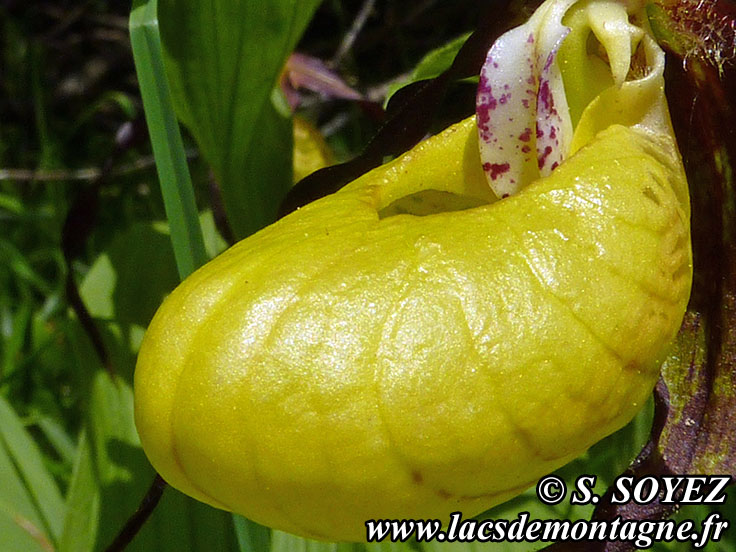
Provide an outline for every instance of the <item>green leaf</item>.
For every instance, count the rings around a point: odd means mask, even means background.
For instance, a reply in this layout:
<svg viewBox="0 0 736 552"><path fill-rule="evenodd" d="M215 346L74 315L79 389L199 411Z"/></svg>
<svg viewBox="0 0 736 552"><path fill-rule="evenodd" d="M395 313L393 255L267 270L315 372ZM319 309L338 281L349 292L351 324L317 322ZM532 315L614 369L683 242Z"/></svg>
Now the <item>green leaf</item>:
<svg viewBox="0 0 736 552"><path fill-rule="evenodd" d="M0 261L4 265L8 266L13 270L17 277L33 286L41 293L49 296L53 290L34 267L30 264L27 258L12 242L2 239L0 242Z"/></svg>
<svg viewBox="0 0 736 552"><path fill-rule="evenodd" d="M277 530L273 530L271 538L271 552L342 552L343 548L339 548L341 544L321 542L303 538Z"/></svg>
<svg viewBox="0 0 736 552"><path fill-rule="evenodd" d="M12 408L4 398L0 397L0 445L2 449L1 456L11 479L5 483L14 487L10 490L3 485L1 498L8 492L13 493L7 498L19 498L25 505L25 511L17 512L32 523L41 522L41 526L36 525L37 529L49 535L51 539L57 540L61 533L65 511L64 502L55 481L45 466L40 452L36 444L27 432ZM26 492L25 501L16 481L12 481L12 472L16 472ZM11 501L9 506L15 509L15 504ZM7 466L14 466L13 471ZM0 473L6 473L4 469Z"/></svg>
<svg viewBox="0 0 736 552"><path fill-rule="evenodd" d="M75 457L78 453L77 448L59 421L49 416L43 416L34 421L52 446L63 462L67 462L71 465L74 464Z"/></svg>
<svg viewBox="0 0 736 552"><path fill-rule="evenodd" d="M80 286L80 294L92 316L98 320L98 324L116 370L127 379L134 362L133 354L137 352L144 330L165 297L178 283L176 264L170 247L169 228L166 222L141 222L134 223L116 235L107 248L95 259ZM226 244L217 233L211 212L207 211L199 216L208 256L214 256L223 250ZM111 334L120 338L111 338Z"/></svg>
<svg viewBox="0 0 736 552"><path fill-rule="evenodd" d="M7 379L17 368L17 360L24 345L28 326L31 318L32 306L29 292L25 290L21 295L18 307L13 311L8 306L8 302L16 302L4 295L0 296L0 336L3 344L0 359L0 378Z"/></svg>
<svg viewBox="0 0 736 552"><path fill-rule="evenodd" d="M5 440L0 438L0 549L9 552L35 552L39 550L50 550L52 546L44 525L43 515L25 483L16 458L6 445ZM0 397L0 413L0 425L10 424L16 427L20 425L20 421L4 399Z"/></svg>
<svg viewBox="0 0 736 552"><path fill-rule="evenodd" d="M120 378L113 379L106 371L98 370L93 380L88 411L87 430L89 436L94 472L100 492L100 504L98 534L98 542L103 547L109 545L132 513L136 510L154 475L142 451L134 423L133 408L133 395L131 387Z"/></svg>
<svg viewBox="0 0 736 552"><path fill-rule="evenodd" d="M270 529L236 514L233 514L233 521L238 542L241 552L255 552L269 549L271 538L271 531Z"/></svg>
<svg viewBox="0 0 736 552"><path fill-rule="evenodd" d="M280 91L274 90L271 99L264 107L255 125L258 133L258 140L252 142L245 159L246 172L229 187L222 186L223 197L228 214L228 220L237 238L246 236L273 222L280 202L287 189L291 186L293 179L292 153L293 149L293 124L290 114L286 114L278 106L281 101Z"/></svg>
<svg viewBox="0 0 736 552"><path fill-rule="evenodd" d="M54 548L44 533L32 522L16 513L14 508L4 502L0 502L0 546L3 552L53 552Z"/></svg>
<svg viewBox="0 0 736 552"><path fill-rule="evenodd" d="M92 446L98 476L102 485L107 485L117 481L132 481L133 473L124 462L126 457L123 452L132 448L139 448L140 444L133 417L133 393L131 387L119 378L112 379L106 371L99 370L96 375L93 384L89 412Z"/></svg>
<svg viewBox="0 0 736 552"><path fill-rule="evenodd" d="M80 294L93 317L109 320L115 319L123 325L136 324L146 327L165 296L179 282L167 232L151 223L139 222L119 233L104 252L94 262L80 286Z"/></svg>
<svg viewBox="0 0 736 552"><path fill-rule="evenodd" d="M165 0L159 6L161 34L166 60L166 67L177 112L196 140L204 156L208 160L221 187L228 219L237 236L243 237L273 219L282 196L290 185L290 154L283 151L285 134L274 129L275 113L265 113L272 109L269 100L285 62L318 5L320 0L249 0L229 1ZM273 149L275 141L281 144L277 151ZM263 172L270 167L279 172ZM276 126L285 128L282 120Z"/></svg>
<svg viewBox="0 0 736 552"><path fill-rule="evenodd" d="M461 542L453 543L439 542L434 540L432 541L420 544L420 550L423 552L475 552L478 545L478 543L469 543Z"/></svg>
<svg viewBox="0 0 736 552"><path fill-rule="evenodd" d="M162 57L158 25L157 0L135 0L130 18L131 43L149 132L152 144L167 215L172 229L172 240L179 273L182 279L207 261L207 257L198 218L195 199L182 140L177 121L173 109Z"/></svg>
<svg viewBox="0 0 736 552"><path fill-rule="evenodd" d="M165 492L161 501L153 515L133 542L128 551L133 552L234 552L239 551L230 514L210 507L178 492L169 488Z"/></svg>
<svg viewBox="0 0 736 552"><path fill-rule="evenodd" d="M131 387L119 378L113 379L104 371L99 371L95 376L92 390L88 424L94 470L100 492L100 501L97 548L109 545L139 504L154 477L154 472L143 453L135 428L133 414L133 396ZM226 552L238 550L231 514L197 502L173 489L169 488L151 517L126 550L133 552Z"/></svg>
<svg viewBox="0 0 736 552"><path fill-rule="evenodd" d="M89 441L83 431L80 438L73 473L66 500L66 516L63 530L59 545L59 552L93 552L97 533L101 498L92 458L92 452Z"/></svg>
<svg viewBox="0 0 736 552"><path fill-rule="evenodd" d="M422 80L435 78L451 66L457 54L469 37L471 33L466 33L427 53L416 66L408 78L404 79L389 86L384 104L387 105L391 97L395 93L400 89L409 84Z"/></svg>
<svg viewBox="0 0 736 552"><path fill-rule="evenodd" d="M15 215L21 215L25 213L25 209L22 201L18 198L8 194L4 193L0 193L0 208L1 208Z"/></svg>
<svg viewBox="0 0 736 552"><path fill-rule="evenodd" d="M413 550L413 548L410 542L403 543L399 542L394 543L389 540L385 540L381 542L366 544L364 549L368 552L409 552Z"/></svg>
<svg viewBox="0 0 736 552"><path fill-rule="evenodd" d="M225 250L228 246L226 242L219 233L217 229L212 211L207 210L202 212L200 215L200 222L204 236L205 246L207 253L210 258L214 257Z"/></svg>

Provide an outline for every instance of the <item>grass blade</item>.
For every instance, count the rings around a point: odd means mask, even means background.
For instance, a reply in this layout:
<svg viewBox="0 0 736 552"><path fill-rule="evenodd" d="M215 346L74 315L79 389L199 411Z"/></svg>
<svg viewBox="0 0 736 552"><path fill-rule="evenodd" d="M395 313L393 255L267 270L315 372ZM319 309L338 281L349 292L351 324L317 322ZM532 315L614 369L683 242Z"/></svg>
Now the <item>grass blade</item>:
<svg viewBox="0 0 736 552"><path fill-rule="evenodd" d="M59 544L59 552L92 552L96 541L100 503L100 492L94 470L91 445L84 431L79 441L77 456L75 460L73 475L67 495L67 509L63 532Z"/></svg>
<svg viewBox="0 0 736 552"><path fill-rule="evenodd" d="M64 501L52 476L43 463L42 455L36 444L25 429L10 405L4 398L0 397L0 442L15 466L26 490L51 538L55 541L61 534L65 510Z"/></svg>
<svg viewBox="0 0 736 552"><path fill-rule="evenodd" d="M236 535L241 552L252 552L270 549L271 534L271 530L250 520L236 514L232 515Z"/></svg>
<svg viewBox="0 0 736 552"><path fill-rule="evenodd" d="M135 0L130 18L130 34L136 69L165 206L171 229L171 237L179 273L182 279L208 260L205 250L191 179L179 127L172 105L168 83L164 69L157 14L157 0Z"/></svg>

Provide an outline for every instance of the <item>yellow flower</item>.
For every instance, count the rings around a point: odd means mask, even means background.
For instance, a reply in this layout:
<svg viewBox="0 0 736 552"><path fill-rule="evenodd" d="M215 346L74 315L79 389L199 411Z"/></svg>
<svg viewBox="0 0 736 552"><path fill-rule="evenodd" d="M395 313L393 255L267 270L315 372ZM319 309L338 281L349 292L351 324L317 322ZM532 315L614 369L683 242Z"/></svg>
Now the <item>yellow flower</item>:
<svg viewBox="0 0 736 552"><path fill-rule="evenodd" d="M188 278L165 300L146 333L135 374L136 421L145 450L154 466L171 485L196 498L279 529L322 540L364 540L366 519L441 518L458 509L469 517L515 495L629 421L647 399L687 304L692 274L687 186L669 121L663 91L663 55L650 36L638 6L609 0L581 2L548 0L525 27L499 39L484 73L492 87L530 76L507 65L494 75L492 63L513 52L532 51L535 106L519 131L491 119L463 121L326 198L314 202L231 248ZM520 146L511 157L487 145L505 131L511 149L528 126L531 156ZM545 77L557 110L553 120L540 104ZM552 126L558 142L542 161ZM522 50L530 34L540 47ZM629 44L625 60L620 55L621 44Z"/></svg>

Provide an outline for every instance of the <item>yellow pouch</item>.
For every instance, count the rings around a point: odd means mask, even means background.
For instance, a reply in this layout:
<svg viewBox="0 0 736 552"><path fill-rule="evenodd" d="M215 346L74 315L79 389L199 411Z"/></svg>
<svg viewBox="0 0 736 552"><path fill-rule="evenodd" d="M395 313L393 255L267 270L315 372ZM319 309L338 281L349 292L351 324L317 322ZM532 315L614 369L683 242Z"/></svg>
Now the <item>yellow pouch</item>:
<svg viewBox="0 0 736 552"><path fill-rule="evenodd" d="M144 337L135 374L136 422L144 448L153 466L171 485L200 500L283 530L321 540L364 540L366 519L445 518L455 510L469 517L514 496L628 422L646 401L686 308L692 276L687 185L667 113L662 80L663 55L648 34L638 6L611 1L566 3L551 0L541 7L571 27L570 41L555 45L573 129L557 166L497 201L484 173L475 118L464 120L398 158L240 242L186 279L163 303ZM600 72L602 59L587 50L602 16L621 22L623 17L641 32L638 39L623 31L596 37L604 49L630 39L635 67L620 79L622 62L611 60L610 83L586 99L585 79ZM533 24L545 29L544 16Z"/></svg>

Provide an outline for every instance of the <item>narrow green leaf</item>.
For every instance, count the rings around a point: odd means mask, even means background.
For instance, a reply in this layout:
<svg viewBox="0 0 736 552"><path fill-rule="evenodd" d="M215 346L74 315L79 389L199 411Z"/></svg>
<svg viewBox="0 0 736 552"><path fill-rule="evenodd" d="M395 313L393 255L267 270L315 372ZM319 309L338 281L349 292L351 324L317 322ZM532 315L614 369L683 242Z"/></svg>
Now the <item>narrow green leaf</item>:
<svg viewBox="0 0 736 552"><path fill-rule="evenodd" d="M78 451L74 443L60 423L55 419L48 416L44 416L34 421L35 423L42 432L52 446L63 462L73 464Z"/></svg>
<svg viewBox="0 0 736 552"><path fill-rule="evenodd" d="M53 546L44 533L32 522L14 512L10 506L4 503L0 502L0 549L4 552L54 552Z"/></svg>
<svg viewBox="0 0 736 552"><path fill-rule="evenodd" d="M135 119L137 112L136 106L134 100L126 93L114 90L110 90L102 93L98 99L88 106L76 117L74 122L66 132L66 140L73 139L78 132L100 111L112 105L117 106L128 119Z"/></svg>
<svg viewBox="0 0 736 552"><path fill-rule="evenodd" d="M433 541L421 543L420 548L421 552L475 552L475 548L473 547L473 543L451 543L439 542L433 539Z"/></svg>
<svg viewBox="0 0 736 552"><path fill-rule="evenodd" d="M271 108L269 100L285 62L318 5L320 0L250 0L228 1L164 0L159 6L162 42L164 46L166 66L177 113L196 139L204 156L211 165L221 187L229 221L238 237L247 235L275 217L279 202L291 183L288 168L291 164L290 152L274 151L274 144L280 141L282 151L286 136L281 131L275 141L274 113L263 115Z"/></svg>
<svg viewBox="0 0 736 552"><path fill-rule="evenodd" d="M39 550L39 540L48 541L41 514L26 487L15 463L4 441L0 438L0 550L26 552L26 550Z"/></svg>
<svg viewBox="0 0 736 552"><path fill-rule="evenodd" d="M26 210L21 200L18 198L8 194L0 193L0 207L16 216L24 214Z"/></svg>
<svg viewBox="0 0 736 552"><path fill-rule="evenodd" d="M172 489L167 489L153 515L143 528L129 548L130 552L237 552L239 549L233 529L231 514L212 508Z"/></svg>
<svg viewBox="0 0 736 552"><path fill-rule="evenodd" d="M140 442L135 428L133 414L133 393L131 387L119 378L112 379L106 371L99 370L96 375L93 384L89 410L92 446L98 475L102 485L110 484L119 481L130 481L133 475L123 461L125 457L121 454L113 454L116 449L121 450L139 446Z"/></svg>
<svg viewBox="0 0 736 552"><path fill-rule="evenodd" d="M337 545L336 552L365 552L367 549L365 544L361 543L338 543ZM412 550L410 547L408 550Z"/></svg>
<svg viewBox="0 0 736 552"><path fill-rule="evenodd" d="M216 509L188 497L190 516L192 521L191 540L188 550L207 552L214 550L235 551L239 549L233 526L232 517L228 512Z"/></svg>
<svg viewBox="0 0 736 552"><path fill-rule="evenodd" d="M101 254L95 259L80 285L80 294L91 314L97 321L111 358L120 375L126 378L135 361L132 356L137 352L145 329L166 295L175 287L179 280L175 261L171 247L169 227L165 221L153 222L134 222L118 233ZM211 212L207 211L199 215L208 256L213 257L224 249L225 243L217 233ZM110 334L120 336L120 339L106 339Z"/></svg>
<svg viewBox="0 0 736 552"><path fill-rule="evenodd" d="M94 470L100 491L97 549L110 544L130 515L138 507L155 473L143 453L135 428L133 416L133 396L131 387L119 378L111 379L105 371L99 371L94 378L88 424ZM132 552L226 552L238 550L230 514L197 502L173 489L167 489L158 507L128 548Z"/></svg>
<svg viewBox="0 0 736 552"><path fill-rule="evenodd" d="M18 277L32 285L41 293L45 295L50 295L53 290L40 274L35 270L26 257L12 242L4 239L0 241L0 260L4 265L9 266Z"/></svg>
<svg viewBox="0 0 736 552"><path fill-rule="evenodd" d="M429 52L422 58L408 77L400 82L394 83L389 86L384 105L387 105L394 93L405 86L414 82L427 79L435 78L451 66L457 54L469 37L471 33L466 33Z"/></svg>
<svg viewBox="0 0 736 552"><path fill-rule="evenodd" d="M179 273L182 279L208 260L199 223L195 199L180 131L173 109L168 84L164 70L158 27L157 0L135 0L130 18L131 43L143 101L146 119L152 144L167 215L171 226L171 236Z"/></svg>
<svg viewBox="0 0 736 552"><path fill-rule="evenodd" d="M6 379L17 369L17 359L24 345L31 316L32 308L32 303L29 292L21 293L20 303L14 312L7 306L7 302L16 302L7 300L7 296L0 297L0 334L3 344L2 351L0 355L0 378Z"/></svg>
<svg viewBox="0 0 736 552"><path fill-rule="evenodd" d="M273 530L271 538L271 552L338 552L338 543L331 543L321 542L303 538L281 531Z"/></svg>
<svg viewBox="0 0 736 552"><path fill-rule="evenodd" d="M93 468L100 494L97 541L100 549L109 545L132 513L136 510L153 477L153 472L142 451L134 424L133 409L133 395L131 387L120 378L112 378L103 370L98 370L93 377L86 428L89 437ZM135 540L130 550L140 549L140 535Z"/></svg>
<svg viewBox="0 0 736 552"><path fill-rule="evenodd" d="M114 320L124 325L135 323L146 327L164 298L178 282L175 260L171 252L168 233L147 222L136 222L117 235L103 253L95 260L80 286L80 294L91 313L96 318Z"/></svg>
<svg viewBox="0 0 736 552"><path fill-rule="evenodd" d="M270 529L236 514L232 515L236 535L241 552L255 552L268 550L270 546L271 536L271 531Z"/></svg>
<svg viewBox="0 0 736 552"><path fill-rule="evenodd" d="M98 526L100 506L100 492L97 479L95 475L91 447L84 431L79 441L73 473L66 500L66 516L64 522L64 526L58 548L59 552L90 552L94 550Z"/></svg>
<svg viewBox="0 0 736 552"><path fill-rule="evenodd" d="M44 528L50 535L52 539L57 540L61 534L65 510L64 502L57 486L52 476L44 465L41 453L33 440L28 434L10 405L4 398L0 397L0 439L3 443L18 471L44 523Z"/></svg>
<svg viewBox="0 0 736 552"><path fill-rule="evenodd" d="M388 539L383 541L375 543L366 544L365 548L367 552L409 552L413 550L413 548L410 542L403 543L399 542L392 542Z"/></svg>

